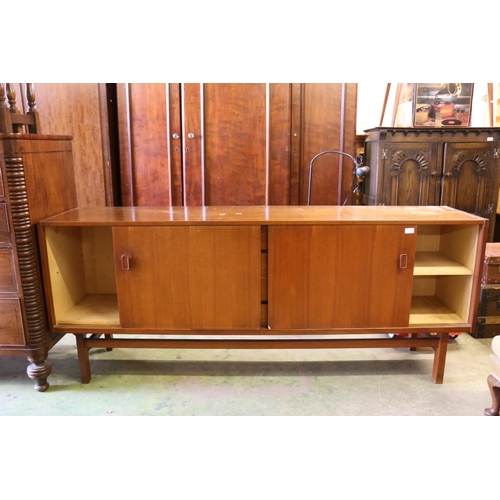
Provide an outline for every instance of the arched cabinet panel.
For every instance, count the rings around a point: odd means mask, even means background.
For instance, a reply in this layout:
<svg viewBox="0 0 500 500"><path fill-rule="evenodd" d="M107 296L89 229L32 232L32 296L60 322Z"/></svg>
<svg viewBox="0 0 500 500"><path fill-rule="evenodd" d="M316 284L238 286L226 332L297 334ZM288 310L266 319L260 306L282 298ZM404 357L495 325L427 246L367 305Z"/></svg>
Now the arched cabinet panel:
<svg viewBox="0 0 500 500"><path fill-rule="evenodd" d="M365 144L366 162L371 168L371 174L366 180L362 204L371 205L399 205L403 206L430 205L445 205L486 218L490 220L488 240L493 241L499 190L499 175L500 128L446 128L376 128L368 130Z"/></svg>

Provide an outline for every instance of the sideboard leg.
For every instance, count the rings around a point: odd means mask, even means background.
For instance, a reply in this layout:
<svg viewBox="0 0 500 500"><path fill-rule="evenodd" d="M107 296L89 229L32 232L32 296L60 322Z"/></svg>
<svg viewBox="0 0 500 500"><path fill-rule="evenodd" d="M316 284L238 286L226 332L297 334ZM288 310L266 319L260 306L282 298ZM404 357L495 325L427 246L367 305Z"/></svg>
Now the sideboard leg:
<svg viewBox="0 0 500 500"><path fill-rule="evenodd" d="M418 333L412 333L411 335L410 333L410 338L412 338L413 339L418 338ZM415 351L418 349L415 347L410 347L410 351Z"/></svg>
<svg viewBox="0 0 500 500"><path fill-rule="evenodd" d="M52 368L50 363L46 360L39 360L32 357L28 357L29 365L27 368L27 374L31 379L35 381L34 389L41 392L45 391L49 388L49 384L47 380L48 376L51 374Z"/></svg>
<svg viewBox="0 0 500 500"><path fill-rule="evenodd" d="M84 384L88 384L91 379L91 374L89 354L89 349L85 345L85 335L75 334L78 358L81 378L81 382Z"/></svg>
<svg viewBox="0 0 500 500"><path fill-rule="evenodd" d="M432 376L434 383L438 384L442 384L443 382L445 365L449 333L439 333L439 343L435 350L433 367Z"/></svg>
<svg viewBox="0 0 500 500"><path fill-rule="evenodd" d="M500 410L500 382L494 377L490 374L487 379L488 386L492 397L492 407L484 410L484 414L487 416L499 416Z"/></svg>
<svg viewBox="0 0 500 500"><path fill-rule="evenodd" d="M113 335L111 334L106 334L104 335L105 339L112 339L113 337ZM112 348L107 346L106 351L112 351Z"/></svg>

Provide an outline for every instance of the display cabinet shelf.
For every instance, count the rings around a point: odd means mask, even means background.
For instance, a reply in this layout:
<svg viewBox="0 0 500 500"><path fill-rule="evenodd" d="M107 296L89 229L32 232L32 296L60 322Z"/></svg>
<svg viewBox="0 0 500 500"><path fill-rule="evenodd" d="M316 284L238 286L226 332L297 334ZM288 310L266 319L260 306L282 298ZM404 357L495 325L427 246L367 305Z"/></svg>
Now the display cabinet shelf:
<svg viewBox="0 0 500 500"><path fill-rule="evenodd" d="M415 276L428 275L472 275L473 271L460 263L439 252L416 252L414 274Z"/></svg>

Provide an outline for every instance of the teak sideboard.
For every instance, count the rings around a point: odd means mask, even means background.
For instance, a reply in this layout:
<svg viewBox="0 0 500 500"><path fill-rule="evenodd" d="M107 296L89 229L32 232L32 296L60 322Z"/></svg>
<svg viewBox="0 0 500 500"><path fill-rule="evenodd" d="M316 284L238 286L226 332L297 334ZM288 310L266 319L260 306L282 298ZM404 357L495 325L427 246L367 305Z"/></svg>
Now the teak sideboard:
<svg viewBox="0 0 500 500"><path fill-rule="evenodd" d="M44 220L38 226L43 271L50 328L55 334L75 333L82 383L90 382L89 348L95 347L248 348L431 347L435 350L432 375L435 384L443 381L449 331L470 332L474 326L479 296L482 262L488 227L488 220L447 207L289 206L254 206L212 207L139 207L77 208ZM408 335L390 337L392 331Z"/></svg>

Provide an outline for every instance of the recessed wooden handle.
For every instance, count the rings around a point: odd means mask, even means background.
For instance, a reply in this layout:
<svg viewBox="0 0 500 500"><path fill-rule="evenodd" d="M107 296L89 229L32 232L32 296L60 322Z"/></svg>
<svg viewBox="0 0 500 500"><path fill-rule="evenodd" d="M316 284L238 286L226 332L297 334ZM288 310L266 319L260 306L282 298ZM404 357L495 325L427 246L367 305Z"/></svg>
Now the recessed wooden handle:
<svg viewBox="0 0 500 500"><path fill-rule="evenodd" d="M121 264L122 270L127 271L130 269L130 259L128 255L126 254L122 254L121 257Z"/></svg>
<svg viewBox="0 0 500 500"><path fill-rule="evenodd" d="M406 254L401 254L399 260L399 265L400 269L406 269L408 266L408 255Z"/></svg>

